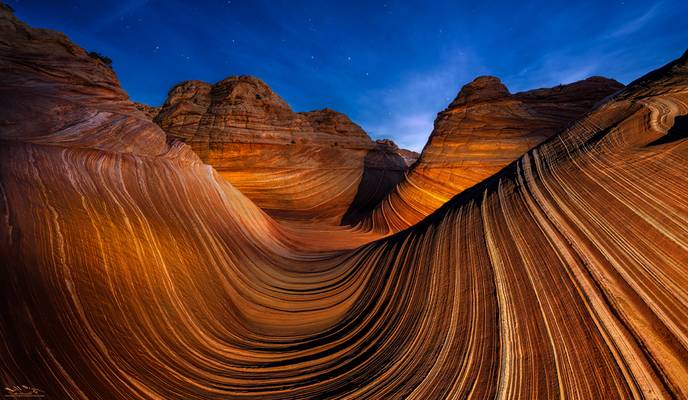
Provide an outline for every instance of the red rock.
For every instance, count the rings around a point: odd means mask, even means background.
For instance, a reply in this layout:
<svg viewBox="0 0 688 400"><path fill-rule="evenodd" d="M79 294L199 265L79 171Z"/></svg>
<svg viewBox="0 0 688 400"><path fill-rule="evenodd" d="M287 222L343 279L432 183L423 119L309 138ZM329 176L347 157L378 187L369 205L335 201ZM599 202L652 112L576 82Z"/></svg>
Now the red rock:
<svg viewBox="0 0 688 400"><path fill-rule="evenodd" d="M160 107L156 107L141 103L134 103L134 106L145 115L150 119L154 119L160 111Z"/></svg>
<svg viewBox="0 0 688 400"><path fill-rule="evenodd" d="M528 151L501 171L462 192L412 228L383 239L348 228L310 224L284 224L269 217L179 141L167 141L163 131L127 100L109 69L55 32L29 28L0 5L0 348L0 375L6 394L39 394L58 399L85 398L422 398L558 398L608 399L688 397L688 143L688 54L633 83L549 140ZM370 164L390 155L396 163L394 147L382 142Z"/></svg>
<svg viewBox="0 0 688 400"><path fill-rule="evenodd" d="M623 87L620 83L610 79L594 77L572 84L511 94L497 77L478 77L463 87L453 102L442 112L438 114L433 131L419 159L406 178L377 208L362 225L368 229L377 229L384 232L400 230L413 225L437 209L452 197L495 173L537 144L563 129L592 109L595 104Z"/></svg>
<svg viewBox="0 0 688 400"><path fill-rule="evenodd" d="M369 214L403 179L408 168L410 159L415 154L406 150L407 159L403 156L401 151L395 143L387 138L375 141L375 147L365 155L363 175L358 185L355 197L341 220L341 225L353 225Z"/></svg>
<svg viewBox="0 0 688 400"><path fill-rule="evenodd" d="M200 157L268 213L279 218L297 220L317 220L337 224L354 200L365 168L369 168L367 154L378 151L376 145L361 128L344 115L330 109L299 113L293 112L287 103L258 78L241 76L227 78L213 85L197 81L188 81L174 87L169 93L168 98L155 120L171 137L188 143ZM395 172L379 176L397 177L399 165L392 160L389 167ZM380 163L389 158L377 158L375 168L387 168ZM392 184L385 183L383 187L390 188L397 184L395 179Z"/></svg>

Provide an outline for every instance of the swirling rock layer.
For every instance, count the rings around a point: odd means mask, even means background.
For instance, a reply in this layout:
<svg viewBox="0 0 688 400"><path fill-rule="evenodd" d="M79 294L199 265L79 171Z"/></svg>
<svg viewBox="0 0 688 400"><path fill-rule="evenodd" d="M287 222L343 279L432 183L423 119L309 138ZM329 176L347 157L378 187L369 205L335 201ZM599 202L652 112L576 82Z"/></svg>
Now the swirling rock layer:
<svg viewBox="0 0 688 400"><path fill-rule="evenodd" d="M539 89L512 95L498 78L486 76L478 78L463 87L453 102L437 116L434 129L419 159L403 182L377 208L362 224L365 228L388 232L394 232L411 226L430 214L455 195L492 175L520 156L532 147L555 134L592 109L595 103L624 87L620 83L606 78L594 77L575 83L547 89Z"/></svg>
<svg viewBox="0 0 688 400"><path fill-rule="evenodd" d="M116 398L413 398L684 398L688 396L688 147L683 121L688 111L688 55L634 83L573 126L530 151L496 175L461 193L413 228L364 245L374 237L342 228L325 232L312 225L284 225L272 219L181 142L167 142L165 133L130 103L107 68L56 33L28 28L3 9L0 13L0 289L0 379L5 386L26 385L43 390L49 398L79 399Z"/></svg>

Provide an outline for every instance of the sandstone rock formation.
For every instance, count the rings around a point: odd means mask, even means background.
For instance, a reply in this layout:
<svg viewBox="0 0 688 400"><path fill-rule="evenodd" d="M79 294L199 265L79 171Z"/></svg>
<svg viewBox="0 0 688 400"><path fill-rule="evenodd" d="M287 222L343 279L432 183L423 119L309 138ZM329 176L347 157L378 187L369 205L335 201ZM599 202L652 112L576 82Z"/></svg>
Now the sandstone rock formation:
<svg viewBox="0 0 688 400"><path fill-rule="evenodd" d="M141 103L136 103L135 101L134 105L137 109L145 114L148 118L153 119L155 118L160 111L161 107L156 107Z"/></svg>
<svg viewBox="0 0 688 400"><path fill-rule="evenodd" d="M406 150L403 154L392 140L377 140L374 149L368 152L364 160L364 166L363 175L359 183L356 195L341 221L341 225L352 225L365 216L369 215L372 211L404 178L409 165L415 162L414 153Z"/></svg>
<svg viewBox="0 0 688 400"><path fill-rule="evenodd" d="M227 78L213 85L198 81L186 81L170 90L168 98L155 120L171 137L188 143L203 161L211 165L226 179L272 216L284 219L330 221L338 223L356 195L365 169L380 169L379 177L396 177L400 166L392 160L391 164L385 165L387 151L374 143L361 128L344 115L330 109L299 113L293 112L288 104L259 79L247 76ZM382 183L390 191L398 181Z"/></svg>
<svg viewBox="0 0 688 400"><path fill-rule="evenodd" d="M414 151L405 149L399 149L398 153L404 160L408 167L412 166L418 159L420 156L420 154Z"/></svg>
<svg viewBox="0 0 688 400"><path fill-rule="evenodd" d="M0 342L0 379L3 386L28 385L55 399L349 398L412 399L475 398L556 398L615 399L688 397L688 142L683 122L688 114L688 55L637 81L556 136L526 153L496 175L459 194L411 229L347 250L373 237L342 228L327 230L315 225L284 225L268 216L185 145L172 140L128 101L111 71L55 32L30 28L0 8Z"/></svg>
<svg viewBox="0 0 688 400"><path fill-rule="evenodd" d="M455 195L495 173L537 144L557 133L592 109L597 102L622 88L622 84L610 79L594 77L572 84L511 94L497 77L483 76L464 86L451 104L437 116L434 129L417 163L407 177L374 212L362 225L369 229L393 232L413 225L431 213Z"/></svg>
<svg viewBox="0 0 688 400"><path fill-rule="evenodd" d="M388 139L380 139L376 140L376 145L381 145L386 147L390 147L393 151L403 158L404 163L409 167L417 161L420 156L420 154L414 151L399 148L392 140Z"/></svg>

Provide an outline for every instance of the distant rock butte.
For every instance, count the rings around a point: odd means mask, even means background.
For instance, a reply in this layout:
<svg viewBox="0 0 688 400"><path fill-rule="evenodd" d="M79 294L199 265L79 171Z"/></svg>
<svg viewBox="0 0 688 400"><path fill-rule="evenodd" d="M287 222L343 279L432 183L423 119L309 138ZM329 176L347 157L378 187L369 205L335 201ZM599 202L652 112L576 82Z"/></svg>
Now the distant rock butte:
<svg viewBox="0 0 688 400"><path fill-rule="evenodd" d="M396 145L396 143L389 139L379 139L375 141L379 145L388 146L397 154L402 157L407 166L410 166L417 161L420 156L420 154L414 151L400 148Z"/></svg>
<svg viewBox="0 0 688 400"><path fill-rule="evenodd" d="M417 162L412 168L407 177L362 223L365 228L388 232L403 229L416 223L431 213L455 195L495 173L534 146L562 130L589 111L602 99L623 88L622 84L614 80L600 77L592 77L575 83L511 94L505 85L496 77L482 76L464 86L449 106L437 116L433 131Z"/></svg>
<svg viewBox="0 0 688 400"><path fill-rule="evenodd" d="M377 152L388 152L370 139L366 132L344 115L328 108L307 112L293 112L287 103L258 78L248 76L228 77L214 85L199 81L187 81L173 87L155 120L169 136L187 143L203 161L211 165L235 186L271 215L286 219L328 221L338 223L344 213L350 206L358 190L365 168L390 169L390 173L381 172L378 176L385 177L395 175L401 167L404 171L413 158L413 153L400 151L394 144L396 155L405 161L402 165ZM367 165L365 159L376 159L375 166ZM390 189L395 185L383 184Z"/></svg>

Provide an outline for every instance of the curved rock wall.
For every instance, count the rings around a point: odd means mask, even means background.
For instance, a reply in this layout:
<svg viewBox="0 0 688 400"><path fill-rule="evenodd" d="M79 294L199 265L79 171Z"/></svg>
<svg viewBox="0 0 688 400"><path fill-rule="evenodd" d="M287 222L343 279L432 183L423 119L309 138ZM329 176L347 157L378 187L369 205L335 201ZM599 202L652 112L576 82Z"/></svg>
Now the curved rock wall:
<svg viewBox="0 0 688 400"><path fill-rule="evenodd" d="M414 227L380 240L343 228L325 230L315 225L282 225L264 213L181 142L165 142L165 134L129 102L108 70L55 32L31 29L0 9L0 124L0 379L4 386L25 385L42 390L48 398L75 399L124 398L379 398L383 399L500 398L683 398L688 396L688 157L688 140L677 134L658 144L688 112L688 55L633 84L567 130L531 150L496 175L458 195Z"/></svg>

